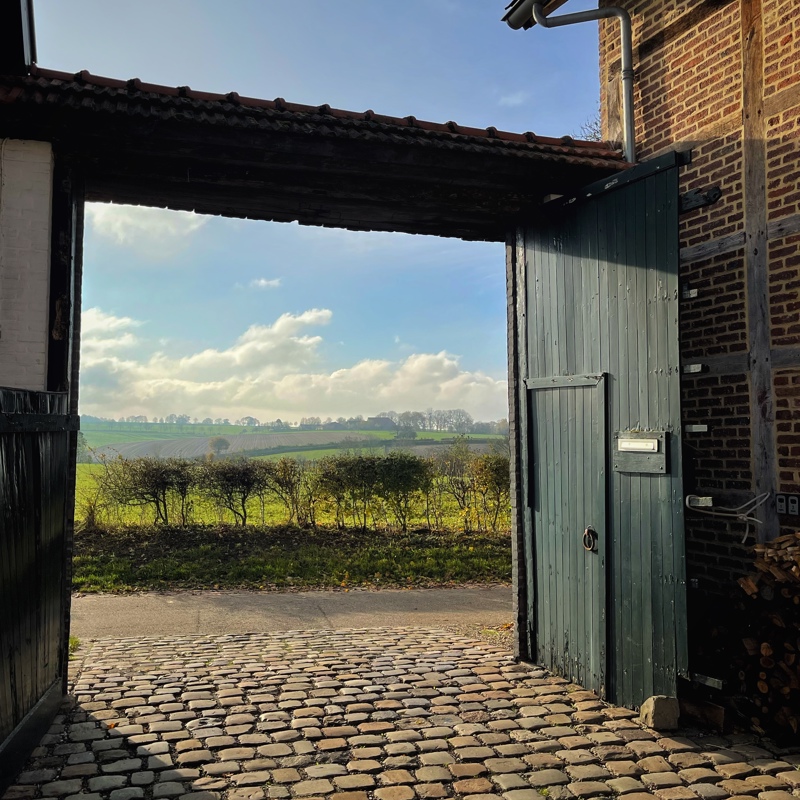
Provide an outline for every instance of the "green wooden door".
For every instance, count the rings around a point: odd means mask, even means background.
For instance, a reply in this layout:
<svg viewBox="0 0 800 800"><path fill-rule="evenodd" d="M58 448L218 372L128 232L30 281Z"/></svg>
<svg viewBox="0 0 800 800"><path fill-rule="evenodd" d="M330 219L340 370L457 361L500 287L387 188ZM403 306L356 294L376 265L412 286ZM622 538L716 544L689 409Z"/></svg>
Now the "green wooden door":
<svg viewBox="0 0 800 800"><path fill-rule="evenodd" d="M596 687L604 694L606 665L606 578L605 574L606 502L605 375L532 379L528 381L531 416L531 465L529 502L536 532L535 553L540 589L538 601L532 609L537 621L536 627L541 633L537 641L536 659L581 685Z"/></svg>
<svg viewBox="0 0 800 800"><path fill-rule="evenodd" d="M524 298L519 334L522 341L520 405L529 411L522 423L523 507L527 508L524 554L527 560L531 657L537 661L623 705L635 707L652 694L676 695L677 677L687 671L678 324L678 158L644 164L607 185L592 187L577 197L558 202L521 232L516 259L524 264ZM596 552L584 551L580 540L589 525L597 532Z"/></svg>

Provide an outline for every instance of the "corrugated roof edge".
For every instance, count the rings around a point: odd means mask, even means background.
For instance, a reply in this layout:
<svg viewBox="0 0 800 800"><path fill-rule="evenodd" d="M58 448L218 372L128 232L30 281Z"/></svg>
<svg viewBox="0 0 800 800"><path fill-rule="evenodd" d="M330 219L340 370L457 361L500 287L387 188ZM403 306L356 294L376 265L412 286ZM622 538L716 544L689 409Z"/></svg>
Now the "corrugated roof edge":
<svg viewBox="0 0 800 800"><path fill-rule="evenodd" d="M499 130L493 127L483 129L460 125L452 121L441 123L419 120L412 116L398 117L377 114L371 110L356 112L333 108L327 105L315 106L291 103L279 98L271 100L242 96L235 92L221 94L197 91L187 86L176 87L147 83L137 78L123 80L94 75L85 70L74 74L40 67L34 64L30 71L30 78L81 84L91 87L114 89L124 92L136 92L170 98L185 98L208 103L227 103L248 108L302 114L327 115L337 119L388 125L401 128L413 128L434 133L455 135L485 140L492 139L515 144L562 148L574 148L581 157L593 157L619 162L621 167L625 162L621 150L605 142L577 140L569 136L557 137L539 136L532 132L516 133Z"/></svg>

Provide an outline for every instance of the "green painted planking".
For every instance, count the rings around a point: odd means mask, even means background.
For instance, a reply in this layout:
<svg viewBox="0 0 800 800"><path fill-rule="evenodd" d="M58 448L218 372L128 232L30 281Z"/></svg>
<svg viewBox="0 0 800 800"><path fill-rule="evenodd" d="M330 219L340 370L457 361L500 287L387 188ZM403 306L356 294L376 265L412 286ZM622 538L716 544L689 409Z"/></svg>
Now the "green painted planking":
<svg viewBox="0 0 800 800"><path fill-rule="evenodd" d="M605 449L603 440L604 426L597 427L596 420L603 417L604 380L596 378L589 384L544 386L529 392L534 421L530 444L535 466L530 483L537 498L534 504L534 526L544 534L535 538L538 570L537 585L546 589L538 594L539 602L536 607L538 637L537 658L560 674L590 686L603 677L601 656L605 646L604 637L598 637L597 620L602 617L603 596L597 589L603 585L599 575L601 554L584 552L580 537L586 525L593 524L603 537L604 498L602 493L586 492L587 503L581 497L572 502L571 494L575 487L592 485L603 472ZM570 409L574 409L574 419L582 418L590 436L577 439L574 426L567 425ZM592 622L587 627L578 623L587 616ZM566 460L572 465L567 469L558 469ZM583 637L572 635L583 630ZM591 573L586 580L587 567Z"/></svg>
<svg viewBox="0 0 800 800"><path fill-rule="evenodd" d="M530 425L522 481L538 493L528 524L531 545L529 610L536 617L534 651L542 662L628 706L637 706L651 693L676 693L676 675L686 673L686 634L681 471L677 312L677 168L647 167L648 176L569 207L563 215L543 218L525 233L527 273L527 362L523 371L531 379L605 372L603 410L596 398L587 403L579 387L530 390L528 410L539 419ZM671 432L670 475L662 476L613 472L605 448L597 446L606 433L628 428L663 429ZM570 543L575 530L590 513L594 493L609 501L595 569ZM584 472L586 464L599 464L592 474Z"/></svg>

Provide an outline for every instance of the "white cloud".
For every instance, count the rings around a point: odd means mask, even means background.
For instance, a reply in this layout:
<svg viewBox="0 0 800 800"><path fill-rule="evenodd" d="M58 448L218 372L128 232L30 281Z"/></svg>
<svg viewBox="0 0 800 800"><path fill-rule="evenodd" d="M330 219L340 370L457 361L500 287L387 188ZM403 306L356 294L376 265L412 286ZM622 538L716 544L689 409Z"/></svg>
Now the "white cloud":
<svg viewBox="0 0 800 800"><path fill-rule="evenodd" d="M191 236L206 224L209 217L189 212L138 206L89 203L86 207L87 214L93 233L119 246L129 248L150 260L161 261L169 259L189 246Z"/></svg>
<svg viewBox="0 0 800 800"><path fill-rule="evenodd" d="M501 96L498 101L498 105L505 107L518 107L524 105L528 100L530 96L528 92L521 90L510 94Z"/></svg>
<svg viewBox="0 0 800 800"><path fill-rule="evenodd" d="M140 326L142 322L133 319L129 317L119 317L103 311L97 307L93 307L83 311L81 317L81 329L84 337L106 334Z"/></svg>
<svg viewBox="0 0 800 800"><path fill-rule="evenodd" d="M269 279L259 278L251 281L249 285L251 288L262 289L277 288L281 286L282 280L281 278Z"/></svg>
<svg viewBox="0 0 800 800"><path fill-rule="evenodd" d="M130 330L143 324L129 317L119 317L105 312L95 307L83 311L81 318L81 334L82 338L81 361L83 368L90 366L112 353L132 348L138 344L138 339Z"/></svg>
<svg viewBox="0 0 800 800"><path fill-rule="evenodd" d="M209 348L186 356L175 356L163 351L137 359L131 348L139 343L130 330L137 322L90 308L88 329L81 348L84 355L81 404L83 412L111 416L142 414L162 416L171 413L232 418L249 414L264 419L282 418L295 419L307 415L332 416L375 413L384 408L464 407L478 419L506 417L507 383L479 372L462 370L458 357L446 352L414 354L397 361L370 359L339 369L326 368L320 356L322 337L310 331L331 322L332 312L326 309L312 309L299 314L283 314L270 325L252 325L226 349Z"/></svg>

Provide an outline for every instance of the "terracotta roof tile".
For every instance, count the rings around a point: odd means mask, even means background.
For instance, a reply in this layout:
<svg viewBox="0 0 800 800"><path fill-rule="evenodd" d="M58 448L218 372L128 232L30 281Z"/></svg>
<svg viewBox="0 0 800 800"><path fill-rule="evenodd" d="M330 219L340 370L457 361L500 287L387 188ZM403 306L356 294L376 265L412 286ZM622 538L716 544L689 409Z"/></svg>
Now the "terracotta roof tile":
<svg viewBox="0 0 800 800"><path fill-rule="evenodd" d="M418 120L412 116L402 118L377 114L371 110L356 112L332 108L328 105L314 106L291 103L281 98L270 100L242 96L235 92L220 94L196 91L187 86L175 87L146 83L137 78L122 80L94 75L85 70L74 74L41 68L34 65L28 77L0 77L0 103L26 102L90 108L97 111L200 121L212 125L256 126L278 130L292 130L326 136L374 139L407 144L484 152L492 147L498 155L529 157L620 169L625 166L621 151L607 143L575 140L568 136L559 138L539 136L531 132L517 133L497 130L493 127L483 129L460 125L452 121L441 123Z"/></svg>

